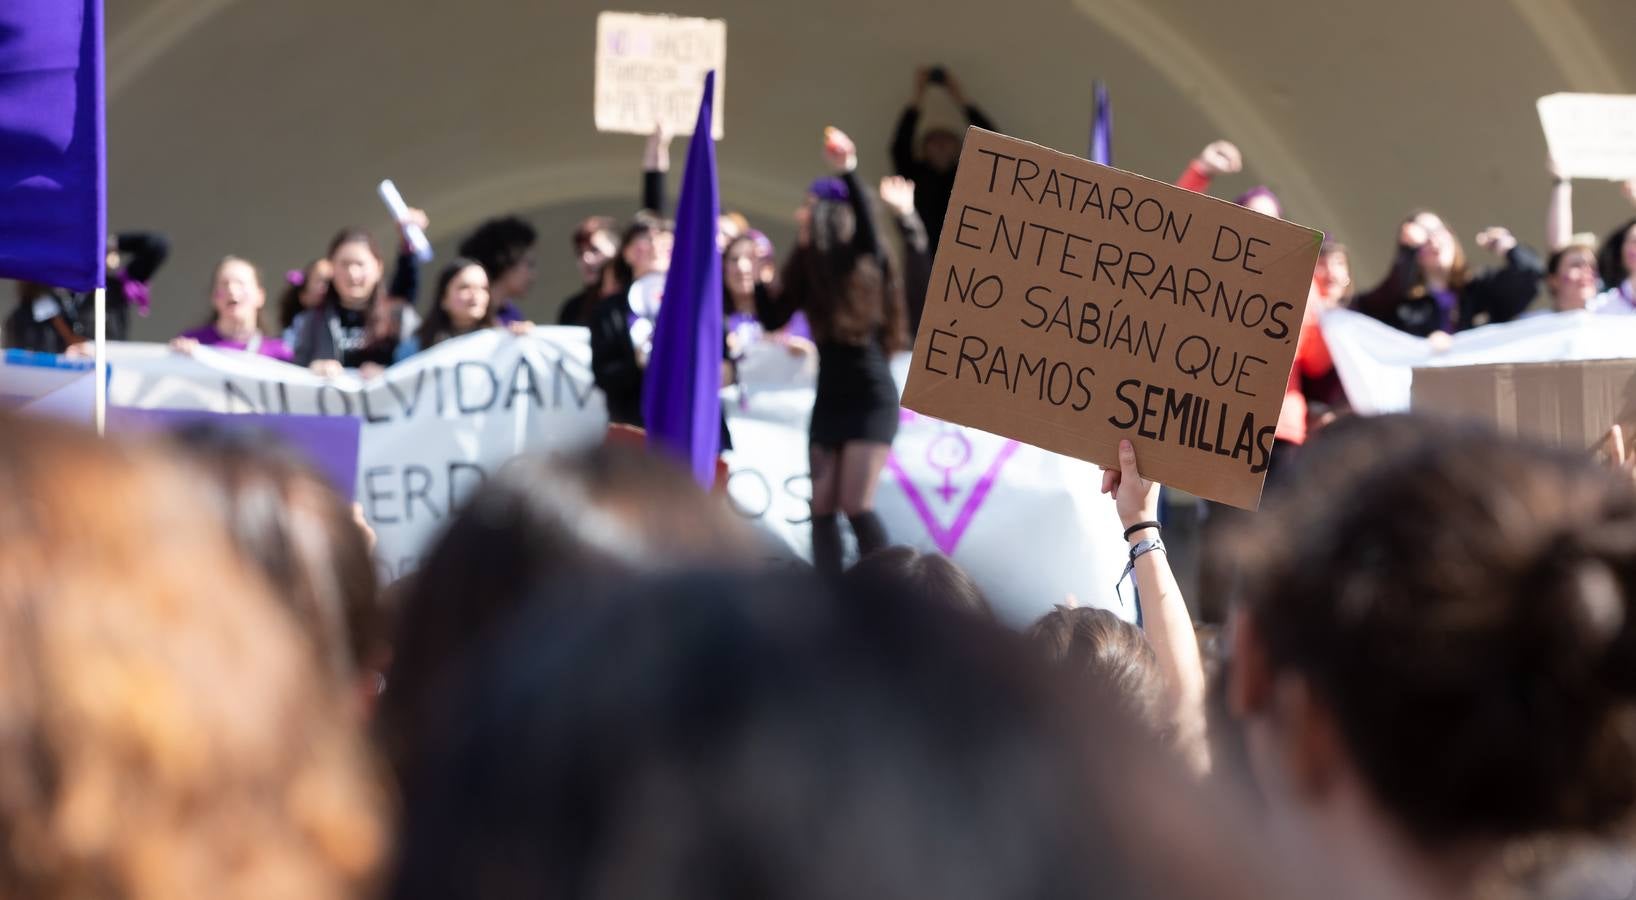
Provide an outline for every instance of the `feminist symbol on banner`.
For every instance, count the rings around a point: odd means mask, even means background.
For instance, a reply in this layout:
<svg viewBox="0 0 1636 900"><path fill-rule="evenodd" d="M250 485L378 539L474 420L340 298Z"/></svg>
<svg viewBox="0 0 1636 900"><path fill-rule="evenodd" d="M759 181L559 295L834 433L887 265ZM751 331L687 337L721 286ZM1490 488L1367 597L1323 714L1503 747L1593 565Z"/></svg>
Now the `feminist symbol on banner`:
<svg viewBox="0 0 1636 900"><path fill-rule="evenodd" d="M970 461L973 452L969 439L953 427L945 426L937 439L933 441L926 454L926 461L929 466L943 473L943 484L937 490L945 502L951 502L958 490L953 486L952 475Z"/></svg>
<svg viewBox="0 0 1636 900"><path fill-rule="evenodd" d="M963 502L955 509L952 521L945 525L895 449L889 454L886 466L902 488L906 498L938 550L946 555L953 555L966 531L987 499L1003 468L1020 446L1017 441L1007 439L970 488ZM959 426L944 425L941 431L927 446L924 457L926 466L941 473L942 485L931 489L946 504L952 504L961 492L954 477L977 458L977 449ZM907 424L919 419L916 413L903 408L900 413L900 421Z"/></svg>

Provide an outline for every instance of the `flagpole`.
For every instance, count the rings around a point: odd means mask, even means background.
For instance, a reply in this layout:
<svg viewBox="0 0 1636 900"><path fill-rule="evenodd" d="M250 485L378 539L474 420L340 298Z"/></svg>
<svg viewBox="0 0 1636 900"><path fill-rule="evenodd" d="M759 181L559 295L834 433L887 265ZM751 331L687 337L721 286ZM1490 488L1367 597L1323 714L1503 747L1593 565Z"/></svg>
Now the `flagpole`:
<svg viewBox="0 0 1636 900"><path fill-rule="evenodd" d="M96 432L100 436L105 433L107 398L106 320L105 299L105 288L99 287L94 290L94 416Z"/></svg>

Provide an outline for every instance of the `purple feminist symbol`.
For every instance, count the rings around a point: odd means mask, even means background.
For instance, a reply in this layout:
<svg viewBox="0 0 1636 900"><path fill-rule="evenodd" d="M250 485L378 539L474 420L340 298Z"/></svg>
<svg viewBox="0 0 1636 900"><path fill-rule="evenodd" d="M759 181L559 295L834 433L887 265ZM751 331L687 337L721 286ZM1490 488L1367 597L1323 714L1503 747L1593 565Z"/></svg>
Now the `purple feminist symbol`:
<svg viewBox="0 0 1636 900"><path fill-rule="evenodd" d="M984 469L950 523L945 526L895 452L889 453L886 466L902 489L906 499L924 526L933 543L942 553L953 556L964 535L998 479L1001 471L1020 446L1015 440L1007 440ZM975 449L961 428L950 426L928 446L926 461L931 469L943 472L943 485L934 491L948 503L953 503L959 492L953 483L952 473L976 459ZM906 409L900 412L900 421L907 424L917 421L917 415Z"/></svg>
<svg viewBox="0 0 1636 900"><path fill-rule="evenodd" d="M973 453L970 441L957 429L947 428L928 447L926 461L929 467L942 473L943 485L936 490L945 502L951 502L959 490L953 486L952 474L963 467L971 460Z"/></svg>

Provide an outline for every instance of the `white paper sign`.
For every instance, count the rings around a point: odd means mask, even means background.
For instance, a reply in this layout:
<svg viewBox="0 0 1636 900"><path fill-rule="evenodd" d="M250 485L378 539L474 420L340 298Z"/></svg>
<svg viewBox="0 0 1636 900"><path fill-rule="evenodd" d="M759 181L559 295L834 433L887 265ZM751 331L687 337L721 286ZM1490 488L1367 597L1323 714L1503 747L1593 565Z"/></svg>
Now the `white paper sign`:
<svg viewBox="0 0 1636 900"><path fill-rule="evenodd" d="M1614 95L1559 93L1539 98L1537 107L1551 156L1566 176L1576 178L1620 180L1636 178L1636 95Z"/></svg>
<svg viewBox="0 0 1636 900"><path fill-rule="evenodd" d="M611 12L603 12L598 16L594 110L598 131L650 135L657 123L674 135L690 135L695 128L706 72L716 70L712 138L720 141L724 135L726 27L722 20Z"/></svg>

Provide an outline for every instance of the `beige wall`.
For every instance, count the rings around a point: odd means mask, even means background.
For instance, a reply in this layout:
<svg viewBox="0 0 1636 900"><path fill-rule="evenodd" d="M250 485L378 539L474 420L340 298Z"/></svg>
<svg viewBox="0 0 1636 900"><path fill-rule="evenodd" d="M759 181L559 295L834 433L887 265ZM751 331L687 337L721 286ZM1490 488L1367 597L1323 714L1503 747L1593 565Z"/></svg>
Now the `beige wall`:
<svg viewBox="0 0 1636 900"><path fill-rule="evenodd" d="M1419 204L1440 209L1469 238L1483 225L1502 222L1537 244L1547 183L1533 99L1558 90L1636 92L1636 22L1630 0L1234 0L1020 0L944 3L927 0L701 0L688 4L651 0L639 8L728 19L727 138L719 148L724 200L782 238L803 186L820 168L816 142L823 124L841 125L860 141L866 175L886 173L886 142L917 62L945 62L1007 132L1072 152L1085 150L1090 80L1108 80L1115 101L1115 164L1169 179L1210 138L1226 136L1245 149L1249 170L1216 186L1222 196L1265 181L1282 194L1292 219L1333 232L1356 249L1367 281L1377 275L1402 213ZM336 227L385 222L372 185L388 175L431 214L440 251L488 213L520 210L542 225L541 278L529 311L546 318L574 283L564 237L573 220L590 209L623 216L634 206L641 139L596 134L591 127L591 53L597 4L583 0L110 0L109 33L111 219L115 227L153 227L171 234L176 256L155 284L156 312L136 327L139 338L165 338L201 314L209 268L223 253L243 253L277 274L319 253ZM1577 205L1582 227L1602 229L1629 213L1610 184L1584 184Z"/></svg>

